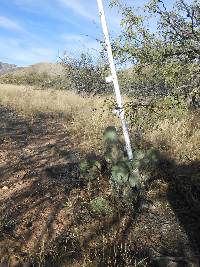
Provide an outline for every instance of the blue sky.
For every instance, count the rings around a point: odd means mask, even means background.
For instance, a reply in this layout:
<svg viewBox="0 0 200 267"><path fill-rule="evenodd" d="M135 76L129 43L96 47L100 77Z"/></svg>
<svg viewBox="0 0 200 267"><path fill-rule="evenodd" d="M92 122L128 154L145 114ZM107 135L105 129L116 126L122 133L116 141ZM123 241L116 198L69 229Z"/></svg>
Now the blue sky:
<svg viewBox="0 0 200 267"><path fill-rule="evenodd" d="M64 50L70 55L77 54L83 49L88 49L98 50L99 45L95 38L102 38L102 33L96 0L1 0L0 7L0 61L16 64L20 66L24 66L40 62L52 61L56 61L58 56L58 50L61 55ZM108 8L109 0L104 0L109 28L112 35L117 35L120 31L120 14L114 9ZM147 2L146 0L124 0L127 4L139 6ZM172 3L172 0L167 1Z"/></svg>

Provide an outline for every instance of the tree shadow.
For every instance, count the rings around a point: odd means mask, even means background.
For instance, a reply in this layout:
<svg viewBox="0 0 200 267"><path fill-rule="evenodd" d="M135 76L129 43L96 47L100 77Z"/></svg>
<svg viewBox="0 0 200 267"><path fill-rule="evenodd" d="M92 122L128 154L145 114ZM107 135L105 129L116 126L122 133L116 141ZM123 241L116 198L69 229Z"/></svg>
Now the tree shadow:
<svg viewBox="0 0 200 267"><path fill-rule="evenodd" d="M168 243L166 247L166 240L160 241L160 246L153 248L157 253L157 256L152 256L150 251L151 266L181 266L193 266L198 267L200 263L200 162L198 160L180 164L161 153L161 158L157 174L150 182L153 183L158 180L163 181L166 186L167 184L167 189L161 197L167 200L166 205L169 203L172 213L165 218L166 221L160 222L160 228L164 230L168 228L168 232L172 232L172 239L167 241ZM150 211L146 216L148 221L149 214L157 216L156 213ZM160 231L156 226L154 231ZM160 235L161 232L154 232ZM152 234L148 237L152 239ZM163 225L166 223L167 228ZM162 241L164 245L162 247ZM158 196L157 200L159 200ZM171 219L171 223L169 223Z"/></svg>
<svg viewBox="0 0 200 267"><path fill-rule="evenodd" d="M198 262L200 250L200 161L195 161L190 163L177 165L175 163L171 163L171 170L167 169L165 172L165 176L169 186L167 196L173 210L176 216L188 237L190 241L190 245L194 254L192 255L187 251L185 251L185 256L189 258L192 257L193 259L196 257Z"/></svg>
<svg viewBox="0 0 200 267"><path fill-rule="evenodd" d="M52 118L49 114L30 119L24 117L19 115L7 108L0 106L1 121L0 122L1 162L0 167L0 176L1 182L6 181L8 176L17 174L16 173L24 170L29 171L34 175L46 166L51 164L52 162L61 161L75 160L76 151L71 149L71 144L70 144L67 131L63 128L62 124L67 122L60 119ZM29 177L26 172L26 177Z"/></svg>
<svg viewBox="0 0 200 267"><path fill-rule="evenodd" d="M46 246L53 240L56 240L63 232L67 233L67 229L73 224L73 207L66 207L70 197L73 196L71 200L75 206L77 200L79 196L79 192L85 185L83 181L79 179L79 172L77 163L78 153L68 139L67 132L63 124L67 121L47 116L37 117L32 119L28 119L17 114L8 108L0 107L1 118L0 125L1 154L0 171L0 257L12 254L28 258L28 254L40 252L44 254Z"/></svg>

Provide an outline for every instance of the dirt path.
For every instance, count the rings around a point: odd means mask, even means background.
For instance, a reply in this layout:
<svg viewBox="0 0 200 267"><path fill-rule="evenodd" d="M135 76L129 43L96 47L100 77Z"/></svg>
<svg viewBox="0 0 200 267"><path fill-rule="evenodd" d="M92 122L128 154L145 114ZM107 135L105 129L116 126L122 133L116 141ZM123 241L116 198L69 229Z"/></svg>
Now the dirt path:
<svg viewBox="0 0 200 267"><path fill-rule="evenodd" d="M45 116L38 117L30 120L19 115L6 108L1 106L0 109L0 207L1 218L0 225L0 249L1 259L3 254L12 254L26 257L30 251L30 256L41 244L41 240L46 247L46 240L56 239L70 223L70 212L65 210L65 206L71 189L76 189L77 181L72 182L71 172L67 180L66 179L70 164L74 164L76 156L73 145L69 143L66 125L61 118L58 119ZM56 171L53 169L57 167Z"/></svg>

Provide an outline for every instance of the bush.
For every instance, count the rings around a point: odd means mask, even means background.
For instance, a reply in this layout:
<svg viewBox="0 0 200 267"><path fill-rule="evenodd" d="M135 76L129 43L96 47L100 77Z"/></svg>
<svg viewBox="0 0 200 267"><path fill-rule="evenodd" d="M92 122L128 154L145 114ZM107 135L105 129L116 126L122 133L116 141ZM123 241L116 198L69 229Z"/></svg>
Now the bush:
<svg viewBox="0 0 200 267"><path fill-rule="evenodd" d="M95 198L90 201L90 205L91 211L94 215L111 215L112 213L112 209L109 203L105 198L101 197L97 197Z"/></svg>
<svg viewBox="0 0 200 267"><path fill-rule="evenodd" d="M66 58L62 59L62 63L66 70L66 77L67 75L69 82L70 80L70 88L79 94L99 94L106 93L110 91L110 85L106 83L105 78L107 74L107 68L106 64L105 64L100 61L95 62L93 61L91 56L87 53L83 53L77 58Z"/></svg>
<svg viewBox="0 0 200 267"><path fill-rule="evenodd" d="M188 107L184 97L177 94L172 95L163 98L158 98L152 99L145 101L139 99L135 101L130 102L125 105L126 115L129 121L131 127L138 128L139 130L152 127L156 127L157 123L165 119L170 119L174 121L174 122L178 120L186 115L188 111Z"/></svg>
<svg viewBox="0 0 200 267"><path fill-rule="evenodd" d="M170 96L175 93L183 96L190 107L196 107L200 106L199 99L200 84L199 45L200 36L199 25L199 5L195 0L190 3L184 0L176 0L170 11L165 5L165 1L159 0L151 0L148 4L141 8L141 13L132 6L123 5L119 0L111 0L112 5L117 5L122 15L122 20L121 22L122 30L119 36L114 40L113 45L115 56L119 63L125 63L132 64L132 68L119 73L121 85L125 93L132 96L141 97ZM157 27L156 31L152 32L149 27L151 20L156 16L157 20Z"/></svg>
<svg viewBox="0 0 200 267"><path fill-rule="evenodd" d="M199 77L200 69L200 65L196 63L190 64L184 64L176 62L171 62L159 66L155 64L137 65L133 67L128 70L125 70L119 73L119 78L121 86L123 92L131 96L143 98L150 97L163 97L171 95L177 93L181 96L188 98L193 91L197 89L200 91L200 81Z"/></svg>

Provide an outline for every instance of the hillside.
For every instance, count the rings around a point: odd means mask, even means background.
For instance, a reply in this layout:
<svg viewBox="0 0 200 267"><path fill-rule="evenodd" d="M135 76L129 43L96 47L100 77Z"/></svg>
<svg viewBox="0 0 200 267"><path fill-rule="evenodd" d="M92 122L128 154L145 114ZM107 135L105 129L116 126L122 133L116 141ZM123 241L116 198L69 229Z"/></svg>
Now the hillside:
<svg viewBox="0 0 200 267"><path fill-rule="evenodd" d="M16 70L17 66L13 64L11 64L0 62L0 75L2 75L10 72Z"/></svg>
<svg viewBox="0 0 200 267"><path fill-rule="evenodd" d="M51 88L62 89L71 88L69 81L69 75L66 75L66 71L60 63L53 63L41 62L43 63L39 63L25 67L19 68L14 69L12 72L7 72L3 75L1 75L0 79L0 83L3 84L30 85L35 86L41 88Z"/></svg>
<svg viewBox="0 0 200 267"><path fill-rule="evenodd" d="M48 76L53 77L61 75L65 74L64 73L64 69L61 64L57 63L42 62L40 63L34 64L27 67L19 68L21 69L16 69L12 74L17 76L21 76L28 75L34 73L41 75L41 74L48 73Z"/></svg>

